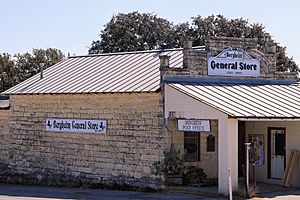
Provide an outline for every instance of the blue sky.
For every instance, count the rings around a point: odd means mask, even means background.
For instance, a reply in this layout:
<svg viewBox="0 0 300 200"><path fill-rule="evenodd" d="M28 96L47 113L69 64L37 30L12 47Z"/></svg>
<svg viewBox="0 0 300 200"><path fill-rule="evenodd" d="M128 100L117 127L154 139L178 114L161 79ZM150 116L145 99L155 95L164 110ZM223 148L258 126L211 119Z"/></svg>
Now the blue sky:
<svg viewBox="0 0 300 200"><path fill-rule="evenodd" d="M277 41L282 45L287 47L288 56L293 56L297 63L300 64L300 26L298 20L300 20L300 1L294 0L277 1L267 0L253 0L249 1L225 0L119 0L11 0L0 0L0 16L1 20L0 39L0 52L7 52L11 54L29 52L34 48L45 48L52 47L60 49L66 54L69 52L76 55L87 54L88 48L93 40L99 39L99 34L104 25L110 20L112 16L121 12L126 13L134 11L145 12L150 12L175 23L190 21L190 17L200 15L204 17L213 14L221 14L228 18L238 18L242 17L252 22L262 23L273 37Z"/></svg>

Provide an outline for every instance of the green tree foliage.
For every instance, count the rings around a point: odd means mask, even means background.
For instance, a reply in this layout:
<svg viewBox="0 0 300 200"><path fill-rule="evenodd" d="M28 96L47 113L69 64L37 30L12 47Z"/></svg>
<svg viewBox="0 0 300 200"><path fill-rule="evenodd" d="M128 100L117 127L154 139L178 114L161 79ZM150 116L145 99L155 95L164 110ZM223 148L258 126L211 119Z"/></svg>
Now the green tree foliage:
<svg viewBox="0 0 300 200"><path fill-rule="evenodd" d="M162 42L166 43L168 48L174 46L174 41L172 37L169 36L173 34L173 25L168 21L151 14L145 13L141 14L137 12L133 12L128 14L120 14L113 16L111 20L106 24L105 28L101 32L101 41L93 41L92 45L89 51L90 54L97 53L121 52L128 51L134 51L154 49L158 48Z"/></svg>
<svg viewBox="0 0 300 200"><path fill-rule="evenodd" d="M60 50L52 48L45 49L47 50L41 49L33 49L32 53L17 54L13 57L7 53L3 53L0 57L0 93L7 89L13 86L38 73L39 69L39 63L44 63L44 69L53 65L61 61L64 56Z"/></svg>
<svg viewBox="0 0 300 200"><path fill-rule="evenodd" d="M157 49L161 47L161 44L164 44L164 48L174 48L181 47L183 41L187 38L191 38L194 42L193 46L204 45L207 38L211 36L258 38L258 48L263 51L267 50L267 45L272 45L276 46L277 64L277 71L298 71L298 67L294 60L286 55L286 47L281 47L278 43L274 41L269 33L265 31L265 27L263 25L256 23L250 23L246 20L242 18L234 19L228 19L221 15L212 15L205 18L200 16L192 17L192 23L183 23L174 25L174 24L165 19L160 18L155 15L148 13L144 13L132 12L134 13L122 14L122 13L112 17L100 34L100 40L93 41L89 52L90 54L99 53L106 53L128 51L135 51Z"/></svg>
<svg viewBox="0 0 300 200"><path fill-rule="evenodd" d="M16 60L15 58L16 65L19 70L19 74L21 81L22 81L38 73L39 69L39 63L44 63L44 69L45 69L61 61L64 56L62 52L60 50L52 48L49 48L45 50L43 49L33 49L32 54L28 53L20 54L15 55Z"/></svg>
<svg viewBox="0 0 300 200"><path fill-rule="evenodd" d="M202 18L201 16L193 17L192 20L192 27L194 31L191 37L195 39L193 44L196 46L199 45L204 45L207 37L212 36L238 37L251 38L258 38L258 49L262 51L267 51L267 45L276 46L276 59L277 71L299 71L298 66L293 60L293 58L289 58L286 53L286 47L281 47L278 43L274 41L269 33L265 31L265 27L261 24L255 23L251 24L246 20L242 18L236 19L227 19L221 15L215 16L213 15L206 18Z"/></svg>
<svg viewBox="0 0 300 200"><path fill-rule="evenodd" d="M19 80L18 76L15 75L18 74L18 69L15 64L14 60L12 59L11 55L7 54L8 53L4 53L0 55L0 90L2 91L6 89L7 89L13 85L15 85Z"/></svg>

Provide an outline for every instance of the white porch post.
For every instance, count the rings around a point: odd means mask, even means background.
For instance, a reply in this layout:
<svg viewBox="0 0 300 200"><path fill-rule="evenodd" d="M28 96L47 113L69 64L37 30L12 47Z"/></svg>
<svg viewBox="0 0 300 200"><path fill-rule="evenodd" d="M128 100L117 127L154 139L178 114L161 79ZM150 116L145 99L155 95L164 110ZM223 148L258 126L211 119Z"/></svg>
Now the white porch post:
<svg viewBox="0 0 300 200"><path fill-rule="evenodd" d="M218 186L219 192L227 195L229 190L228 185L227 171L229 167L231 170L232 185L233 191L237 191L238 187L238 119L220 119L218 128L219 132L218 137L219 146L218 151L218 179L219 184Z"/></svg>

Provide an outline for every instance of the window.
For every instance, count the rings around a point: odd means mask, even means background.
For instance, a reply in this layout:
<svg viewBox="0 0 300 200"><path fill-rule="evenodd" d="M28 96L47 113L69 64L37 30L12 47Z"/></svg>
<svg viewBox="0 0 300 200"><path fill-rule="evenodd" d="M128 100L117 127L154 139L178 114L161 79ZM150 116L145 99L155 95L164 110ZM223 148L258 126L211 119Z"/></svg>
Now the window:
<svg viewBox="0 0 300 200"><path fill-rule="evenodd" d="M199 133L189 132L184 132L184 145L185 157L185 161L199 161L200 159L200 140Z"/></svg>
<svg viewBox="0 0 300 200"><path fill-rule="evenodd" d="M281 133L275 133L275 156L284 156L285 154L285 135Z"/></svg>

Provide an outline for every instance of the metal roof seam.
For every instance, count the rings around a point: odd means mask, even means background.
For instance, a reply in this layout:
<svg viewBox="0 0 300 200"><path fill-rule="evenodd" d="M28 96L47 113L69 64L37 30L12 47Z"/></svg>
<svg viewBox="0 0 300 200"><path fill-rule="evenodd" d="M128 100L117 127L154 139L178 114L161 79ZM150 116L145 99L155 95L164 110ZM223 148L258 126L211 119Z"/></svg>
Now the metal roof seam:
<svg viewBox="0 0 300 200"><path fill-rule="evenodd" d="M278 106L278 104L276 104L276 102L271 98L272 99L267 99L268 105L273 108L275 108L272 106ZM256 98L259 97L259 99L265 99L266 95L267 94L262 95L262 94L263 93L255 92L255 96ZM290 113L282 109L283 108L282 104L281 106L276 108L278 112L280 111L282 113L290 114ZM250 95L254 95L254 91L255 91L257 90L255 89L256 87L252 87L252 91L250 91L251 92L247 94ZM240 86L241 88L245 88L244 89L249 91L249 88L250 87Z"/></svg>
<svg viewBox="0 0 300 200"><path fill-rule="evenodd" d="M241 88L237 85L231 84L230 87L226 87L227 90L238 95L240 97L241 97L251 104L255 107L260 109L260 110L265 112L263 113L268 113L272 115L274 115L274 111L273 114L270 112L272 109L266 111L265 106L263 103L264 102L259 101L255 101L254 103L253 99L253 96L249 95L247 95L249 94L243 91L241 91ZM252 101L253 103L251 103ZM279 114L278 112L277 114Z"/></svg>
<svg viewBox="0 0 300 200"><path fill-rule="evenodd" d="M178 83L172 82L174 83L166 83L166 84L179 91L201 102L226 114L230 117L241 118L289 118L300 118L300 107L295 106L294 102L290 101L286 98L281 99L279 95L275 91L269 91L269 87L272 87L272 85L257 85L227 84L185 83L182 82ZM249 107L247 103L250 99L246 101L241 99L238 95L246 96L253 99L257 105L253 104ZM284 89L296 87L300 91L299 86L291 85L285 85L280 92L283 93ZM298 94L298 103L300 103L300 94ZM273 85L277 88L282 86L277 85ZM285 103L285 105L281 104Z"/></svg>
<svg viewBox="0 0 300 200"><path fill-rule="evenodd" d="M198 97L195 96L184 90L177 87L173 84L168 84L168 85L182 93L198 101L205 104L206 105L216 109L223 113L227 115L234 116L236 116L232 113L227 112L229 111L224 110L221 108L207 102Z"/></svg>
<svg viewBox="0 0 300 200"><path fill-rule="evenodd" d="M118 80L123 78L121 77L124 77L124 72L127 73L132 74L129 72L131 72L135 69L139 68L141 66L137 65L132 65L132 61L128 59L129 60L126 60L125 64L122 64L122 67L118 67L117 64L115 67L119 69L112 71L115 73L110 73L109 79L103 79L96 83L91 86L92 87L91 90L100 90L105 91L107 87L108 92L109 91L112 91L112 88L108 86L113 85L111 86L117 85L119 84ZM151 54L149 55L143 55L143 58L145 57L148 59L152 58ZM139 60L140 62L144 61L144 59L140 59ZM137 57L140 58L140 57L142 54Z"/></svg>
<svg viewBox="0 0 300 200"><path fill-rule="evenodd" d="M244 89L246 88L242 88L239 84L239 86L231 86L238 91L240 91L242 95L247 96L247 98L253 98L255 99L257 104L262 106L260 107L263 111L263 109L270 109L268 110L274 112L274 115L276 115L276 113L281 115L283 114L277 111L273 109L275 108L273 107L260 99L257 99L251 91L247 90ZM246 90L248 92L245 92Z"/></svg>
<svg viewBox="0 0 300 200"><path fill-rule="evenodd" d="M265 97L268 96L272 101L273 103L275 99L277 104L277 102L278 102L282 103L282 107L293 112L297 113L299 116L300 112L300 111L298 112L296 112L293 110L298 108L293 105L295 104L289 104L289 106L286 106L286 103L289 103L284 99L286 98L280 97L279 97L273 93L270 92L270 90L266 91L268 92L264 92ZM259 87L255 87L254 89L259 92L263 92L264 91L260 91L263 89ZM277 97L276 99L274 98Z"/></svg>
<svg viewBox="0 0 300 200"><path fill-rule="evenodd" d="M107 53L95 54L82 55L76 56L70 56L67 58L73 58L90 57L105 56L118 55L131 54L148 53L164 52L169 51L176 51L183 50L183 48L174 48L170 49L160 49L150 50L140 51L124 52ZM205 46L195 46L191 48L193 49L204 50L205 50Z"/></svg>
<svg viewBox="0 0 300 200"><path fill-rule="evenodd" d="M113 83L109 84L107 82L107 84L102 86L102 89L105 90L109 88L110 90L114 90L113 86L114 87L118 86L116 85L121 85L120 82L123 82L119 80L121 79L122 81L125 77L129 77L133 78L132 75L133 74L135 74L136 77L138 72L139 73L143 72L143 69L144 71L146 67L145 67L144 63L148 62L155 62L156 61L151 61L151 58L149 58L149 61L148 60L141 60L138 62L131 65L131 62L128 66L128 70L124 71L120 71L120 73L118 74L114 74L114 75L113 79L109 80ZM155 68L155 66L151 66L149 67ZM118 84L115 83L118 81Z"/></svg>
<svg viewBox="0 0 300 200"><path fill-rule="evenodd" d="M19 90L23 90L23 89L25 86L28 87L28 85L32 85L38 81L40 76L38 72L37 74L27 79L19 84L16 85L9 89L4 92L9 93L15 93L19 91ZM63 65L68 62L70 61L68 60L64 60L64 61L57 63L57 64L50 67L44 70L44 77L47 74L50 69L55 68L55 66L57 66L61 64L62 65Z"/></svg>
<svg viewBox="0 0 300 200"><path fill-rule="evenodd" d="M254 109L253 108L259 109L259 108L251 103L253 101L246 99L248 98L240 98L240 96L238 95L236 96L235 96L234 100L237 99L238 99L240 103L242 100L243 104L243 107L248 109L254 111ZM232 93L228 93L229 91L226 86L227 85L223 85L217 84L217 86L215 86L211 84L211 86L215 88L216 90L220 91L226 95L232 97L233 97L233 94L234 95L233 91ZM263 115L263 113L259 111L255 110L255 112L257 113L261 113L259 114ZM249 108L249 107L253 107L252 108L253 109ZM224 96L223 94L222 96ZM271 114L270 112L269 114Z"/></svg>
<svg viewBox="0 0 300 200"><path fill-rule="evenodd" d="M56 72L53 76L54 77L51 82L47 82L48 84L43 85L43 84L38 87L34 88L33 87L30 91L38 90L42 91L45 90L51 92L57 88L57 85L61 84L62 80L64 82L63 87L63 89L59 87L61 89L63 93L65 89L69 84L71 84L72 77L79 73L81 69L84 64L93 62L93 59L89 59L88 62L84 62L84 61L79 62L75 65L70 69L71 66L69 64L69 68L65 69L66 70L71 70L71 72L69 72L67 77L66 78L65 73L61 72L57 76Z"/></svg>
<svg viewBox="0 0 300 200"><path fill-rule="evenodd" d="M64 92L70 92L76 90L81 90L78 88L80 88L84 87L87 82L88 82L90 78L94 76L97 71L99 70L99 66L100 64L103 65L109 62L117 62L118 58L117 57L113 59L109 60L104 57L101 59L100 57L100 59L96 57L97 60L92 60L91 65L88 66L89 69L85 69L87 68L87 65L83 66L80 70L85 70L89 72L85 73L84 78L82 78L81 71L78 71L78 73L74 74L69 84L64 87ZM78 79L79 78L83 80L80 83L80 85L76 85L74 83L76 83ZM74 88L74 84L75 86Z"/></svg>
<svg viewBox="0 0 300 200"><path fill-rule="evenodd" d="M87 78L89 79L84 80L78 88L76 88L75 92L79 92L83 91L92 92L92 87L96 86L97 85L99 81L107 80L110 76L111 72L115 70L115 69L120 70L119 62L120 63L121 62L125 64L128 62L128 55L124 55L126 56L115 57L117 58L114 60L110 60L110 59L106 57L104 62L99 63L99 65L95 66L93 74L92 74ZM95 78L94 74L97 75L97 78ZM136 56L134 55L130 55L131 57ZM106 67L109 66L111 67ZM88 90L87 88L88 86Z"/></svg>
<svg viewBox="0 0 300 200"><path fill-rule="evenodd" d="M175 68L180 67L181 63L178 62L182 59L182 49L171 49L173 50L155 51L148 51L127 53L123 53L87 56L82 57L80 56L71 57L49 68L44 71L44 77L41 81L38 74L15 86L3 92L7 94L34 94L47 93L51 94L68 93L111 92L112 91L116 92L121 91L129 91L133 92L149 90L156 90L160 87L159 60L159 55L170 55L170 67Z"/></svg>
<svg viewBox="0 0 300 200"><path fill-rule="evenodd" d="M222 106L228 107L229 106L232 111L242 114L243 111L244 114L242 115L248 115L245 113L250 113L246 111L247 110L241 109L237 110L235 106L237 105L231 103L230 101L226 101L226 100L223 96L222 99L223 99L220 103L219 101L219 105L224 105ZM202 85L202 88L206 89L206 91L205 91L202 90L194 86L193 87L197 89L189 88L192 90L196 92L196 93L200 93L197 91L201 91L202 92L201 95L204 96L204 92L206 95L207 93L206 98L209 99L214 102L216 99L220 99L220 95L219 97L215 96L218 94L211 93L207 92L207 90L204 85L203 87ZM227 106L226 105L227 103Z"/></svg>

